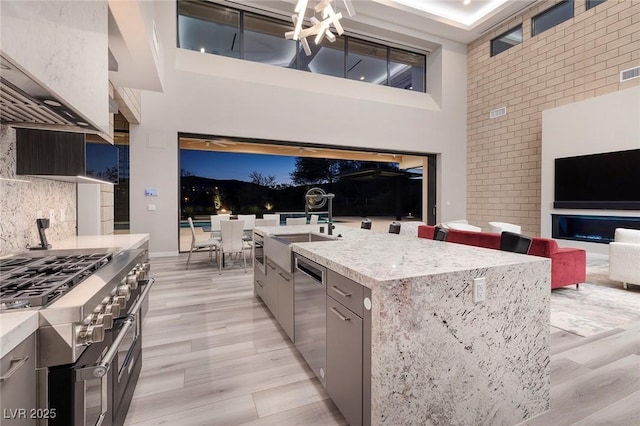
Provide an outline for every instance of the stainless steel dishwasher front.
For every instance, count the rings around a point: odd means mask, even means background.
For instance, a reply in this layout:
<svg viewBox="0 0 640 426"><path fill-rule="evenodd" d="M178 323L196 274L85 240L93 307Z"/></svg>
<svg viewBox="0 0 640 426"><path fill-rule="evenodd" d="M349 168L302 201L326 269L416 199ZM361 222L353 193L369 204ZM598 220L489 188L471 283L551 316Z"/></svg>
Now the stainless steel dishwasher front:
<svg viewBox="0 0 640 426"><path fill-rule="evenodd" d="M326 364L326 268L296 254L295 258L294 279L295 303L295 345L322 384L326 386L325 376Z"/></svg>

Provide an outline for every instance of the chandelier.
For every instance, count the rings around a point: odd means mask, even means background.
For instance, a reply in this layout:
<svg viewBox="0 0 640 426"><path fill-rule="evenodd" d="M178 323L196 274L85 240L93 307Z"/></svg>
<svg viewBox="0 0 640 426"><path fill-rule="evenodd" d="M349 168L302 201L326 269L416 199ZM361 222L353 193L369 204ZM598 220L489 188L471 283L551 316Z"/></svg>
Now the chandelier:
<svg viewBox="0 0 640 426"><path fill-rule="evenodd" d="M316 45L320 44L325 37L331 42L335 42L336 38L329 28L333 25L338 35L342 35L344 31L339 21L343 17L341 12L336 13L332 6L333 0L318 0L314 8L315 13L320 14L322 20L317 19L315 15L310 18L311 26L307 28L302 28L309 0L298 0L292 16L292 21L294 25L294 30L285 33L285 39L301 40L300 41L307 56L311 56L311 50L306 37L315 36L314 42ZM347 15L351 17L356 13L350 0L343 0Z"/></svg>

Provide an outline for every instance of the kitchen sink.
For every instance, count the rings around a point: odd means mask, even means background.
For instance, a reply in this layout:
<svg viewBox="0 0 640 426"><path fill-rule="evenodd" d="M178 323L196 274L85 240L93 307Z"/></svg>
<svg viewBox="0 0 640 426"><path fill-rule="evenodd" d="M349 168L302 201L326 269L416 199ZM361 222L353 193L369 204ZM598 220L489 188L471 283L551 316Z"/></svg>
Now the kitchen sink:
<svg viewBox="0 0 640 426"><path fill-rule="evenodd" d="M271 261L288 273L292 273L292 252L290 244L294 243L332 241L338 239L333 236L324 235L308 232L309 233L285 234L277 234L271 235L265 238L264 245L265 254L267 261Z"/></svg>

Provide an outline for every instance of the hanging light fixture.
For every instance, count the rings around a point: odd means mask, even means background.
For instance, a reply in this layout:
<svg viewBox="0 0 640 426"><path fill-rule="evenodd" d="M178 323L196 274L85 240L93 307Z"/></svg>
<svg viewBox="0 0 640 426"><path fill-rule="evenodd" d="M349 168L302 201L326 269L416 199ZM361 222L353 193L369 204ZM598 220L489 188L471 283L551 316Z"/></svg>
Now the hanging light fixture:
<svg viewBox="0 0 640 426"><path fill-rule="evenodd" d="M294 25L294 30L285 33L285 39L300 40L300 41L307 56L311 55L311 50L306 37L315 36L314 41L316 45L320 44L325 36L331 43L337 39L331 31L329 27L333 26L338 34L342 35L344 31L340 21L343 16L341 12L336 13L332 6L333 0L317 0L314 11L321 14L322 21L318 19L314 16L310 18L311 26L303 29L303 25L309 0L298 0L292 16L292 21ZM351 17L355 15L355 11L350 0L343 0L347 15Z"/></svg>

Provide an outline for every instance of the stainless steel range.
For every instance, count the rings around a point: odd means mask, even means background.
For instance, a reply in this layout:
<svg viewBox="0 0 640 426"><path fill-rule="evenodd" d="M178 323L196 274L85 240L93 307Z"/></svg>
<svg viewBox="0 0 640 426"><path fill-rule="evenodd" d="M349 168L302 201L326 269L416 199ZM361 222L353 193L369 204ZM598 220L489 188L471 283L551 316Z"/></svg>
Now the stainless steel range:
<svg viewBox="0 0 640 426"><path fill-rule="evenodd" d="M99 425L106 426L123 424L141 367L142 318L148 305L148 294L154 280L148 277L147 251L143 249L126 251L99 250L48 251L29 253L0 260L0 312L38 308L39 324L37 340L38 407L56 414L39 422L45 425Z"/></svg>

